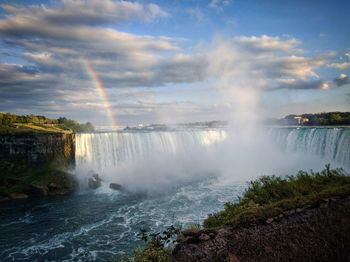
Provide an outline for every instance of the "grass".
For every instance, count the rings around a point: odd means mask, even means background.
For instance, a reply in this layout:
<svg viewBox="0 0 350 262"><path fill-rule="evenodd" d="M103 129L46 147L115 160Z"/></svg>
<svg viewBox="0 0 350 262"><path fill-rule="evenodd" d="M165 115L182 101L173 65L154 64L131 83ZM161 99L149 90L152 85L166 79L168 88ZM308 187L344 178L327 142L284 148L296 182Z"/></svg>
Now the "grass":
<svg viewBox="0 0 350 262"><path fill-rule="evenodd" d="M269 218L280 214L284 211L293 209L314 203L320 201L324 198L335 196L350 194L350 176L341 169L330 169L330 165L326 165L326 168L320 172L312 172L299 171L297 175L284 177L272 176L263 176L256 180L250 182L249 186L245 191L242 197L235 203L226 203L223 211L209 216L204 222L204 228L213 228L226 225L237 226L259 221L264 221Z"/></svg>
<svg viewBox="0 0 350 262"><path fill-rule="evenodd" d="M14 125L20 128L33 129L31 130L46 132L60 132L58 133L65 132L69 132L69 131L62 129L59 125L49 126L43 126L43 125L28 123L30 124L22 124L18 123Z"/></svg>
<svg viewBox="0 0 350 262"><path fill-rule="evenodd" d="M7 134L28 133L71 133L71 131L70 130L66 130L60 126L58 125L50 126L46 126L38 124L29 123L25 124L21 123L15 123L11 126L6 126L0 125L0 134Z"/></svg>

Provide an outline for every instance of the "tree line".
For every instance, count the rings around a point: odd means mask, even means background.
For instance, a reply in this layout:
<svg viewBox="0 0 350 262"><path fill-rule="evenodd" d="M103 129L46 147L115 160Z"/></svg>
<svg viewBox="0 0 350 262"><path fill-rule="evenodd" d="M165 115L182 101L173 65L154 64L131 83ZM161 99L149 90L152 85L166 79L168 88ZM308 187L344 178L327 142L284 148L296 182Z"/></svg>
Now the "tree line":
<svg viewBox="0 0 350 262"><path fill-rule="evenodd" d="M350 125L350 112L328 112L326 113L319 113L313 114L309 113L298 115L292 114L287 116L282 119L278 120L278 124L295 124L296 120L295 121L295 117L300 117L307 120L302 123L303 125L308 126L313 126L334 125Z"/></svg>

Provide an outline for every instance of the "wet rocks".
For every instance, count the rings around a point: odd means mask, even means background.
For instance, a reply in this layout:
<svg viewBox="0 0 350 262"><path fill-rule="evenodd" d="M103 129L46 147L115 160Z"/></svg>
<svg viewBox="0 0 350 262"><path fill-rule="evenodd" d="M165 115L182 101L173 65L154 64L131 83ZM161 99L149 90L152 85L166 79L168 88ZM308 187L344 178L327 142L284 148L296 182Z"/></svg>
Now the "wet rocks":
<svg viewBox="0 0 350 262"><path fill-rule="evenodd" d="M9 199L9 198L4 196L0 196L0 202L8 201Z"/></svg>
<svg viewBox="0 0 350 262"><path fill-rule="evenodd" d="M51 182L50 184L49 182L48 188L50 191L54 191L58 189L58 185L55 183Z"/></svg>
<svg viewBox="0 0 350 262"><path fill-rule="evenodd" d="M27 199L28 197L28 195L23 193L12 193L10 194L9 195L10 199L16 200L21 199Z"/></svg>
<svg viewBox="0 0 350 262"><path fill-rule="evenodd" d="M48 194L49 189L48 188L46 185L31 184L30 189L30 191L31 195L36 196L47 196Z"/></svg>
<svg viewBox="0 0 350 262"><path fill-rule="evenodd" d="M100 187L101 185L102 180L101 179L98 174L93 174L91 178L89 178L88 183L88 187L91 189L96 189Z"/></svg>
<svg viewBox="0 0 350 262"><path fill-rule="evenodd" d="M119 185L121 184L114 183L110 183L109 188L115 190L119 191L123 191L124 190L123 186Z"/></svg>

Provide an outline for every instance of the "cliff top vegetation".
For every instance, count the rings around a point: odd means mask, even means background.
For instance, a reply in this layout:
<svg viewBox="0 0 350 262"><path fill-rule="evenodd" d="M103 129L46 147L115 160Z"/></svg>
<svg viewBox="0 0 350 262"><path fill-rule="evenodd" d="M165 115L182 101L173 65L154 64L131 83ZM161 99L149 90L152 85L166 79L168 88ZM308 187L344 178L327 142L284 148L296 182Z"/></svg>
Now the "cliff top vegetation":
<svg viewBox="0 0 350 262"><path fill-rule="evenodd" d="M306 113L298 115L294 114L290 114L279 120L277 120L275 124L288 125L293 125L297 123L296 118L300 118L303 119L301 124L305 126L322 126L327 125L331 126L336 125L350 125L350 112L325 112L321 113Z"/></svg>
<svg viewBox="0 0 350 262"><path fill-rule="evenodd" d="M61 117L57 119L51 119L44 116L36 115L17 115L9 113L4 113L0 112L0 133L10 133L33 132L92 132L95 130L93 125L89 122L81 124L74 120L68 119L64 117Z"/></svg>

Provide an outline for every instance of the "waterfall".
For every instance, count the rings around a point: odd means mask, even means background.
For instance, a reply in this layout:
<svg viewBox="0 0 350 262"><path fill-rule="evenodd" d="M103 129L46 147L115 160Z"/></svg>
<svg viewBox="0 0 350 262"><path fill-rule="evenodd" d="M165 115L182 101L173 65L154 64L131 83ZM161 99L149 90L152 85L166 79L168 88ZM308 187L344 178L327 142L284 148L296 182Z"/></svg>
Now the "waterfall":
<svg viewBox="0 0 350 262"><path fill-rule="evenodd" d="M146 131L96 133L76 134L76 162L77 168L83 167L87 167L102 174L105 169L112 168L117 168L124 163L131 163L161 154L169 154L185 152L196 148L200 150L204 150L214 144L224 141L230 134L234 135L234 129L187 129L189 130L169 131ZM331 128L321 127L277 127L269 129L266 133L274 145L286 153L294 153L311 155L324 159L324 163L330 162L334 162L346 167L350 167L350 128L340 127Z"/></svg>
<svg viewBox="0 0 350 262"><path fill-rule="evenodd" d="M320 157L328 160L332 160L347 167L350 167L350 128L344 127L333 127L335 128L327 127L284 127L286 128L279 127L270 129L269 135L284 152L291 153L297 152L298 153L303 153Z"/></svg>
<svg viewBox="0 0 350 262"><path fill-rule="evenodd" d="M107 168L115 168L122 163L144 159L155 154L169 154L184 151L198 146L203 147L222 141L226 138L226 132L223 130L216 130L197 130L175 131L162 131L146 132L142 131L136 132L121 132L95 133L77 134L76 139L76 163L77 167L87 166L93 170L102 173Z"/></svg>

